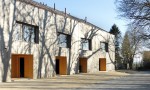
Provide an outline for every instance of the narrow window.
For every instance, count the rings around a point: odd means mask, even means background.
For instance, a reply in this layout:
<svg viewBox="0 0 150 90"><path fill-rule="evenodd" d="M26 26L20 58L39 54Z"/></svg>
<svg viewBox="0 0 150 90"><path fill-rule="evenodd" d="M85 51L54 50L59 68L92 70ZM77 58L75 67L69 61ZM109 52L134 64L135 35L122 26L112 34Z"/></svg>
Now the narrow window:
<svg viewBox="0 0 150 90"><path fill-rule="evenodd" d="M27 42L34 42L35 34L34 32L35 28L31 26L27 25L23 25L23 40Z"/></svg>
<svg viewBox="0 0 150 90"><path fill-rule="evenodd" d="M60 33L58 33L58 41L59 47L70 48L71 48L71 36L66 34Z"/></svg>
<svg viewBox="0 0 150 90"><path fill-rule="evenodd" d="M108 43L105 43L105 51L108 52Z"/></svg>
<svg viewBox="0 0 150 90"><path fill-rule="evenodd" d="M81 46L82 50L92 50L91 43L91 39L89 39L81 38Z"/></svg>
<svg viewBox="0 0 150 90"><path fill-rule="evenodd" d="M104 52L108 52L108 43L104 42L101 42L100 46L103 53Z"/></svg>

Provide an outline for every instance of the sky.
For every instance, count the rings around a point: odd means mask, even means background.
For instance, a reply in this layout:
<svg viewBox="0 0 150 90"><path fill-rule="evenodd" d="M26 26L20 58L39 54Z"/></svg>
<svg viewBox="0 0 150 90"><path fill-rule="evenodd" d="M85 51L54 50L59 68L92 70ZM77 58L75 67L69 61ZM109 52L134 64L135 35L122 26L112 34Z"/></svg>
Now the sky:
<svg viewBox="0 0 150 90"><path fill-rule="evenodd" d="M55 6L57 10L64 11L66 7L67 12L76 17L83 19L86 17L87 17L87 21L107 31L109 31L113 24L116 24L122 33L122 35L124 34L127 28L127 24L128 24L126 20L122 18L121 18L118 16L119 14L116 9L116 6L114 2L116 0L36 0L34 1L41 2L48 5L48 6L53 7L55 2Z"/></svg>

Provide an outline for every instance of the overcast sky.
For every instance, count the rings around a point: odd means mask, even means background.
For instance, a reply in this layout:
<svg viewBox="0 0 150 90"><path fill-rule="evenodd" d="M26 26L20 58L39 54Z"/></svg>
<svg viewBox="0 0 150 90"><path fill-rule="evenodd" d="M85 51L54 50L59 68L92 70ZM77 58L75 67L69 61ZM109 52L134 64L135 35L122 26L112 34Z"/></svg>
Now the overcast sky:
<svg viewBox="0 0 150 90"><path fill-rule="evenodd" d="M114 23L118 26L122 33L123 33L123 35L126 30L127 21L124 20L119 18L118 15L115 4L114 3L115 0L36 0L34 1L43 2L49 6L52 7L53 7L55 2L56 8L57 9L61 11L64 11L66 7L67 9L67 13L71 13L70 14L79 18L84 19L86 16L89 23L90 22L107 31L109 31L111 27Z"/></svg>

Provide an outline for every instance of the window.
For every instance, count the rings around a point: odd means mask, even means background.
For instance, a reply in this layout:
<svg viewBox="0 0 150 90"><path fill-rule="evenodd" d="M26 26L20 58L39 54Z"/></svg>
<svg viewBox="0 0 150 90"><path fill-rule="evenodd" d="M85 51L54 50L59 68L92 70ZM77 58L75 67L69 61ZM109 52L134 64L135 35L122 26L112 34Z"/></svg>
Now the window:
<svg viewBox="0 0 150 90"><path fill-rule="evenodd" d="M81 46L82 50L91 50L91 39L89 39L81 38Z"/></svg>
<svg viewBox="0 0 150 90"><path fill-rule="evenodd" d="M27 42L34 42L35 35L34 32L34 27L26 25L23 25L23 40Z"/></svg>
<svg viewBox="0 0 150 90"><path fill-rule="evenodd" d="M108 52L108 43L105 42L101 42L100 46L102 50L102 52Z"/></svg>
<svg viewBox="0 0 150 90"><path fill-rule="evenodd" d="M39 30L38 26L35 26L20 22L17 21L16 23L15 34L15 40L22 40L27 42L38 43L39 43Z"/></svg>
<svg viewBox="0 0 150 90"><path fill-rule="evenodd" d="M70 48L71 48L71 36L66 34L60 33L58 33L58 41L59 47Z"/></svg>

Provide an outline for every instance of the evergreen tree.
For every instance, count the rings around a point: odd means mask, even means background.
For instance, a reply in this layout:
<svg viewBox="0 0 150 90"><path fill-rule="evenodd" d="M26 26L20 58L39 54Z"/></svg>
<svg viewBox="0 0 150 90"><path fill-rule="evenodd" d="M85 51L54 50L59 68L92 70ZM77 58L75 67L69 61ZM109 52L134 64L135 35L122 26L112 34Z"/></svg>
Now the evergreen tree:
<svg viewBox="0 0 150 90"><path fill-rule="evenodd" d="M131 46L128 34L128 32L126 32L123 40L122 47L122 55L124 60L124 64L125 64L127 69L132 69L132 65L133 61L132 55Z"/></svg>
<svg viewBox="0 0 150 90"><path fill-rule="evenodd" d="M110 33L115 35L115 42L114 40L115 46L115 61L116 59L115 63L116 61L115 67L116 69L120 69L118 68L121 67L121 62L122 64L121 60L120 49L121 37L121 33L118 27L114 24L110 30Z"/></svg>

